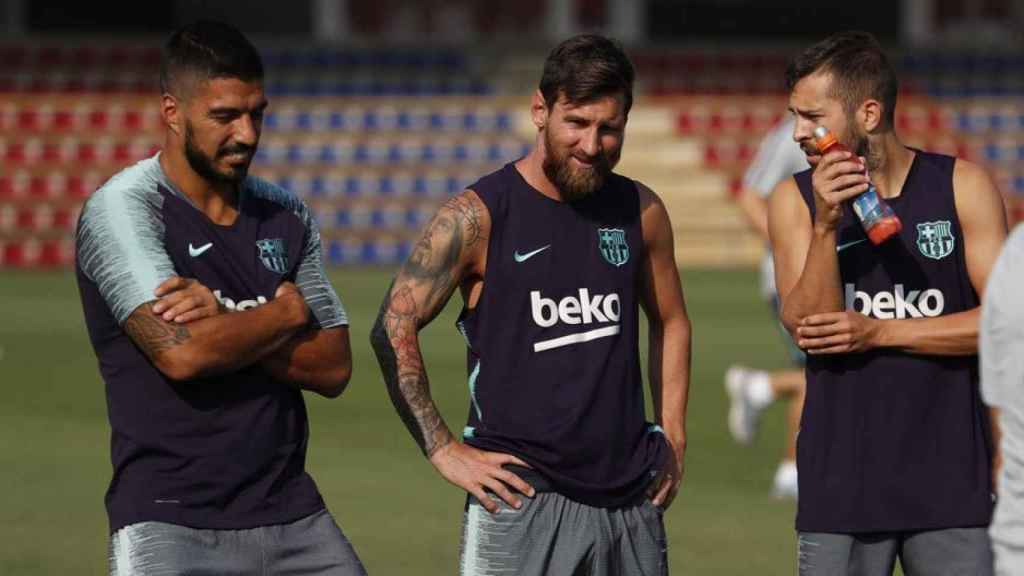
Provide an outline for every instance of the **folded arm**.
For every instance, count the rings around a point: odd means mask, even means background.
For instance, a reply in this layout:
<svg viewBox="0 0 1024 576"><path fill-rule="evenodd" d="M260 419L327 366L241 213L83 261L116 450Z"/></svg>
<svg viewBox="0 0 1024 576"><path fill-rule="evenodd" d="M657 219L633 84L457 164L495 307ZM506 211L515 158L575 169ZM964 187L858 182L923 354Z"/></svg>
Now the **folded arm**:
<svg viewBox="0 0 1024 576"><path fill-rule="evenodd" d="M293 291L282 294L267 304L245 311L211 316L185 324L168 321L152 310L159 301L145 303L134 310L124 323L124 330L160 371L172 380L190 380L235 371L255 363L283 345L306 325L309 315L309 309L298 292Z"/></svg>
<svg viewBox="0 0 1024 576"><path fill-rule="evenodd" d="M836 230L843 211L842 203L849 197L862 191L859 177L852 173L854 163L833 154L821 162L815 173L823 192L816 192L816 216L813 221L794 178L789 178L779 183L769 198L768 226L775 264L777 289L782 304L780 317L783 324L794 337L802 319L816 313L841 311L843 307L838 260L836 254Z"/></svg>
<svg viewBox="0 0 1024 576"><path fill-rule="evenodd" d="M291 383L329 398L335 398L343 392L350 381L352 370L352 361L348 326L326 329L306 329L293 335L289 340L262 359L260 363L276 380Z"/></svg>

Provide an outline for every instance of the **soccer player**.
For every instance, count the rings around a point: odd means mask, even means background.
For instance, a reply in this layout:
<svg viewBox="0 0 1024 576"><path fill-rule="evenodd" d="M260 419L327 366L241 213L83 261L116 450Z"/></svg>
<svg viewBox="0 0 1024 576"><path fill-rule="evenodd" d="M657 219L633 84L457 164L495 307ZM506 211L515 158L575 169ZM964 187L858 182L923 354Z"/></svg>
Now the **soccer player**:
<svg viewBox="0 0 1024 576"><path fill-rule="evenodd" d="M387 293L371 337L393 403L425 455L445 479L468 492L461 555L461 574L568 574L591 575L668 573L662 512L672 503L682 477L690 346L690 328L675 260L672 230L664 205L648 187L612 172L620 156L632 98L633 66L616 42L597 35L580 35L564 41L549 54L529 111L537 132L535 148L525 157L486 176L442 205ZM452 434L432 401L417 334L440 311L457 288L465 303L457 324L466 341L470 408L461 441ZM640 306L649 319L649 373L656 423L646 423L638 347Z"/></svg>
<svg viewBox="0 0 1024 576"><path fill-rule="evenodd" d="M733 439L742 444L750 444L755 436L761 411L778 398L788 398L786 446L785 453L775 473L771 493L775 498L796 498L798 493L796 458L796 436L798 431L805 387L803 368L805 355L786 334L784 341L796 368L771 372L749 368L738 364L728 367L725 377L725 388L730 400L728 426ZM760 143L756 157L745 172L738 202L751 227L768 244L767 198L778 183L809 167L805 154L792 139L795 122L789 117L773 127ZM774 314L779 314L778 297L775 285L773 258L769 248L761 264L761 294L771 305Z"/></svg>
<svg viewBox="0 0 1024 576"><path fill-rule="evenodd" d="M1021 389L1024 378L1024 304L1017 293L1024 270L1024 227L1018 226L1010 236L990 275L982 308L980 342L981 385L984 399L994 410L999 424L998 477L998 498L989 532L992 542L997 576L1009 576L1024 573L1024 534L1021 529L1021 520L1024 516L1024 501L1021 480L1024 476L1021 442L1024 438L1024 416Z"/></svg>
<svg viewBox="0 0 1024 576"><path fill-rule="evenodd" d="M301 389L336 398L345 388L352 370L346 314L322 267L319 234L308 208L292 194L246 173L258 145L264 108L263 66L255 47L236 29L216 22L199 22L176 31L166 43L161 69L161 110L166 135L161 152L118 173L93 194L83 210L77 233L76 272L87 326L105 384L112 435L113 476L106 497L111 533L110 569L112 574L365 574L359 559L333 520L305 467L308 423Z"/></svg>
<svg viewBox="0 0 1024 576"><path fill-rule="evenodd" d="M789 108L796 118L795 137L817 166L779 184L769 200L769 223L784 325L808 355L806 399L798 442L799 496L797 519L801 575L890 574L898 557L906 574L991 574L992 560L986 528L991 514L990 429L979 394L976 359L980 296L1006 234L1002 198L984 169L968 161L905 147L893 130L898 81L883 51L871 34L844 31L801 52L788 66ZM902 221L902 232L876 247L869 239L847 201L868 189L870 181ZM830 152L818 160L812 130L823 125L853 152Z"/></svg>

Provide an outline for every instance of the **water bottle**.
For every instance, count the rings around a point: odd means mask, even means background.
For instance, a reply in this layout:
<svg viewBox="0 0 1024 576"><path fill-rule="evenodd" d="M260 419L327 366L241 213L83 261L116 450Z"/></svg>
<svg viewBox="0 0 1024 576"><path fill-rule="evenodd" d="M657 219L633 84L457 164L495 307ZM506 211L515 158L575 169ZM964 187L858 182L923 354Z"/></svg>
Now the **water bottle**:
<svg viewBox="0 0 1024 576"><path fill-rule="evenodd" d="M892 209L878 194L874 185L869 182L869 189L852 199L851 204L868 237L874 245L878 245L899 233L902 228L901 222ZM850 151L847 147L842 144L822 125L814 129L815 143L820 154L824 155L830 151Z"/></svg>

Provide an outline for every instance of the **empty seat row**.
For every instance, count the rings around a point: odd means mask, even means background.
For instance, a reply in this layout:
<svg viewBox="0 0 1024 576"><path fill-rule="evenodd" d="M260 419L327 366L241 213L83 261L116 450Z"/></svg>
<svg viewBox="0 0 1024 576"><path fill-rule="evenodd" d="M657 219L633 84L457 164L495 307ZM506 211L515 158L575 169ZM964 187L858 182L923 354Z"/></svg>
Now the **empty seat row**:
<svg viewBox="0 0 1024 576"><path fill-rule="evenodd" d="M437 209L437 203L412 206L381 206L359 205L338 208L318 207L314 211L317 220L322 231L370 229L377 230L398 230L419 231L431 218Z"/></svg>
<svg viewBox="0 0 1024 576"><path fill-rule="evenodd" d="M155 154L160 146L154 138L140 138L127 140L105 139L90 141L70 137L62 140L46 140L38 138L18 139L0 139L0 161L14 165L34 165L76 163L83 165L113 164L124 165Z"/></svg>
<svg viewBox="0 0 1024 576"><path fill-rule="evenodd" d="M324 243L324 261L330 265L396 265L406 260L411 252L416 240L410 239L393 239L389 238L361 239L327 239Z"/></svg>
<svg viewBox="0 0 1024 576"><path fill-rule="evenodd" d="M32 238L12 240L0 240L0 268L36 268L69 267L74 263L74 242L70 236L56 239L44 239Z"/></svg>
<svg viewBox="0 0 1024 576"><path fill-rule="evenodd" d="M513 129L513 113L507 110L479 109L452 107L441 109L433 109L414 104L406 108L390 107L367 108L356 106L339 109L320 107L311 102L307 108L292 107L271 109L264 118L264 129L270 131L282 131L297 130L319 132L335 131L346 132L449 132L453 131L476 132L507 132Z"/></svg>
<svg viewBox="0 0 1024 576"><path fill-rule="evenodd" d="M425 202L413 205L376 205L368 203L358 203L336 207L328 205L313 206L315 217L324 231L337 230L397 230L418 231L428 222L435 212L440 202ZM45 202L13 204L0 202L0 235L13 231L46 233L59 232L71 233L76 225L83 203L57 205Z"/></svg>
<svg viewBox="0 0 1024 576"><path fill-rule="evenodd" d="M400 78L372 78L354 79L346 75L336 78L310 75L285 79L279 79L269 75L266 82L266 92L273 96L431 96L458 95L484 95L493 93L494 89L488 81L480 77L472 76L425 75Z"/></svg>
<svg viewBox="0 0 1024 576"><path fill-rule="evenodd" d="M363 173L317 172L266 173L266 169L257 169L257 173L284 188L304 198L327 200L345 198L386 197L408 197L424 199L443 198L460 191L496 166L481 166L478 170L468 173L424 172Z"/></svg>
<svg viewBox="0 0 1024 576"><path fill-rule="evenodd" d="M453 172L442 170L409 171L389 168L379 171L269 170L263 167L254 168L254 173L302 197L317 200L332 200L382 197L432 199L443 198L460 191L484 174L497 167L497 164L476 166L473 170ZM59 166L17 168L0 172L0 200L26 200L43 201L84 199L123 166L113 166L104 170L72 170Z"/></svg>
<svg viewBox="0 0 1024 576"><path fill-rule="evenodd" d="M46 203L23 204L19 205L0 203L0 233L15 230L38 232L51 232L55 231L72 232L76 224L81 208L81 203L70 205L56 206Z"/></svg>
<svg viewBox="0 0 1024 576"><path fill-rule="evenodd" d="M357 141L338 139L323 142L283 141L268 138L261 144L256 156L256 164L269 166L288 165L395 165L413 163L432 165L474 165L512 160L524 155L529 151L530 145L518 139L453 141L435 140L403 139L399 141L387 140Z"/></svg>
<svg viewBox="0 0 1024 576"><path fill-rule="evenodd" d="M33 200L38 201L83 199L87 197L108 179L113 171L80 171L69 172L59 169L51 169L33 172L23 169L7 170L0 174L0 200Z"/></svg>
<svg viewBox="0 0 1024 576"><path fill-rule="evenodd" d="M485 102L442 99L426 103L420 102L402 106L400 102L376 103L370 101L356 102L346 99L321 104L308 98L292 99L288 98L279 105L275 102L264 117L265 132L450 132L495 133L508 132L513 129L515 112L491 106ZM67 98L34 98L8 99L0 104L0 131L48 132L99 131L110 132L155 130L161 126L158 98L91 99L85 102Z"/></svg>
<svg viewBox="0 0 1024 576"><path fill-rule="evenodd" d="M160 113L156 99L149 105L139 105L116 103L106 105L95 103L90 105L80 104L73 107L52 104L44 101L38 104L16 104L10 101L0 104L0 131L39 132L132 132L154 130L161 126Z"/></svg>

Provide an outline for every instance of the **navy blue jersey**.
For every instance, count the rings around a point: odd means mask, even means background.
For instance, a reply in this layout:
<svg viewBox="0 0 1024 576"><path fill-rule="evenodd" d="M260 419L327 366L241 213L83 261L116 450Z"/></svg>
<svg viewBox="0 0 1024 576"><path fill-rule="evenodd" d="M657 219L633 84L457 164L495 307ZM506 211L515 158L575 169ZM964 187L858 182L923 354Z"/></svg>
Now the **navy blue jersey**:
<svg viewBox="0 0 1024 576"><path fill-rule="evenodd" d="M210 288L228 310L245 310L271 300L282 280L296 282L320 328L347 325L344 309L325 276L320 258L319 233L306 206L291 194L256 178L246 178L240 190L238 219L230 226L215 225L167 180L155 156L120 172L90 197L82 213L77 234L76 272L87 326L105 384L112 438L113 475L106 497L111 531L139 521L161 521L200 528L235 529L287 522L321 510L324 504L313 482L304 469L308 432L307 416L301 392L289 384L275 381L257 365L210 379L174 383L157 370L121 327L136 307L155 299L154 288L172 275L193 278Z"/></svg>
<svg viewBox="0 0 1024 576"><path fill-rule="evenodd" d="M608 508L634 502L642 493L665 454L666 442L655 426L645 422L643 389L638 357L638 289L646 256L641 227L639 197L635 182L615 174L592 197L570 204L548 198L527 183L512 163L471 186L489 210L491 226L482 294L475 308L461 312L459 327L467 339L471 404L465 442L481 449L515 454L544 476L554 489L575 501Z"/></svg>
<svg viewBox="0 0 1024 576"><path fill-rule="evenodd" d="M842 533L921 530L988 525L991 512L990 443L987 413L980 400L977 356L942 356L914 355L891 349L875 349L866 353L808 356L806 397L798 441L799 492L797 527L800 531ZM837 235L838 257L846 308L880 319L929 318L966 311L980 304L967 271L963 236L955 205L952 180L955 158L917 151L900 196L887 200L904 225L899 237L874 247L850 209L845 210ZM795 177L813 219L814 207L810 170Z"/></svg>

